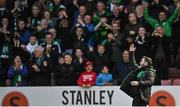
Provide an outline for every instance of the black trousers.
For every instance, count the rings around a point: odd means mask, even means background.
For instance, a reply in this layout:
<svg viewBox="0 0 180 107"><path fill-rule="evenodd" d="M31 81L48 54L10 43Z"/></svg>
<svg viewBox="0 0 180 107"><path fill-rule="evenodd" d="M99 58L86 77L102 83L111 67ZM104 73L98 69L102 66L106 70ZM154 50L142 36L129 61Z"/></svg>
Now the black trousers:
<svg viewBox="0 0 180 107"><path fill-rule="evenodd" d="M168 61L167 63L166 59L154 59L154 67L156 70L156 74L155 83L153 84L157 85L161 85L161 80L164 79L168 79Z"/></svg>
<svg viewBox="0 0 180 107"><path fill-rule="evenodd" d="M147 106L149 104L143 100L139 97L137 97L133 99L132 106Z"/></svg>

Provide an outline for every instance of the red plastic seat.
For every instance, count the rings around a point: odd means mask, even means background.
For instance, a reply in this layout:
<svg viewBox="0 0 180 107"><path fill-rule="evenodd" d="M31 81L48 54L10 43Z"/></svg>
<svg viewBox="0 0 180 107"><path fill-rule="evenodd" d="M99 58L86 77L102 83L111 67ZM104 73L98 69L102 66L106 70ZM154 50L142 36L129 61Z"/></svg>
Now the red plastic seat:
<svg viewBox="0 0 180 107"><path fill-rule="evenodd" d="M168 71L169 75L176 75L177 73L177 69L174 67L170 67L169 69L169 73Z"/></svg>
<svg viewBox="0 0 180 107"><path fill-rule="evenodd" d="M176 78L178 76L177 73L177 69L174 67L170 67L168 73L168 77L171 78Z"/></svg>
<svg viewBox="0 0 180 107"><path fill-rule="evenodd" d="M180 85L180 79L176 79L173 81L173 85Z"/></svg>
<svg viewBox="0 0 180 107"><path fill-rule="evenodd" d="M171 80L161 80L161 85L172 85L171 82Z"/></svg>

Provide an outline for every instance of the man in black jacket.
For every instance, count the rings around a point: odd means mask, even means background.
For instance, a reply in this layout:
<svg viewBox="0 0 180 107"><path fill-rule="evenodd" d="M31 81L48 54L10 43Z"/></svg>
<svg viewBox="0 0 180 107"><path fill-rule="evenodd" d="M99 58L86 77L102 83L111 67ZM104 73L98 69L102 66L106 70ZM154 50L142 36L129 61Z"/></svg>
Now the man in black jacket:
<svg viewBox="0 0 180 107"><path fill-rule="evenodd" d="M128 18L129 22L125 27L124 29L124 33L126 41L126 46L128 46L135 41L136 37L138 33L138 30L141 25L140 21L139 23L138 21L136 13L129 13L129 14Z"/></svg>
<svg viewBox="0 0 180 107"><path fill-rule="evenodd" d="M35 48L34 55L36 57L32 58L32 60L30 62L30 84L33 86L50 86L51 77L50 73L51 73L50 69L52 65L50 59L45 56L43 52L44 52L44 48L42 46L38 46Z"/></svg>
<svg viewBox="0 0 180 107"><path fill-rule="evenodd" d="M115 80L115 84L120 85L124 79L127 75L128 74L131 72L131 64L129 60L129 51L128 50L124 50L122 54L122 61L115 63L115 66L113 68L113 74L112 72L113 76L114 80Z"/></svg>
<svg viewBox="0 0 180 107"><path fill-rule="evenodd" d="M134 56L134 52L136 48L135 49L134 44L131 44L130 47L130 62L134 65L133 67L133 71L129 73L123 81L120 89L133 98L132 106L146 106L148 103L150 98L151 92L151 87L154 83L155 77L155 70L152 66L152 59L148 57L144 56L140 62L140 66L136 64L136 62Z"/></svg>
<svg viewBox="0 0 180 107"><path fill-rule="evenodd" d="M53 36L52 34L48 32L48 33L45 34L45 43L42 43L41 46L44 47L44 52L46 57L51 59L53 62L51 63L56 64L57 64L58 60L57 62L58 57L61 52L60 46L55 42L54 43Z"/></svg>
<svg viewBox="0 0 180 107"><path fill-rule="evenodd" d="M67 53L66 53L64 57L64 62L65 60L64 64L60 64L56 66L55 73L54 72L55 76L55 81L57 86L72 86L76 85L76 81L77 75L75 64L74 66L72 62L73 60L71 54Z"/></svg>
<svg viewBox="0 0 180 107"><path fill-rule="evenodd" d="M112 33L109 33L108 36L107 43L105 43L106 49L108 50L107 52L109 56L112 56L110 57L111 65L109 66L114 67L114 64L121 61L122 58L120 56L122 53L123 48L124 50L125 41L124 43L125 39L124 36L121 32L120 34L120 29L121 29L119 24L115 22L113 23L112 24Z"/></svg>
<svg viewBox="0 0 180 107"><path fill-rule="evenodd" d="M101 44L100 43L97 47L97 52L95 52L95 54L93 56L93 60L95 64L95 71L99 73L100 72L101 72L102 67L105 65L109 65L109 55L107 54L105 46Z"/></svg>

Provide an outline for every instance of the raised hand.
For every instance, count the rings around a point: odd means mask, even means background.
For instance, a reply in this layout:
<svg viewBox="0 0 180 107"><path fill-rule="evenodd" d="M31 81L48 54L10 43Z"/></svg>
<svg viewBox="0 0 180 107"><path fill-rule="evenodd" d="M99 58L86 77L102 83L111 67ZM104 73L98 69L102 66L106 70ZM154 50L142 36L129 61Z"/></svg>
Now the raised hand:
<svg viewBox="0 0 180 107"><path fill-rule="evenodd" d="M130 52L134 52L136 49L137 48L133 45L135 44L131 44L129 50Z"/></svg>

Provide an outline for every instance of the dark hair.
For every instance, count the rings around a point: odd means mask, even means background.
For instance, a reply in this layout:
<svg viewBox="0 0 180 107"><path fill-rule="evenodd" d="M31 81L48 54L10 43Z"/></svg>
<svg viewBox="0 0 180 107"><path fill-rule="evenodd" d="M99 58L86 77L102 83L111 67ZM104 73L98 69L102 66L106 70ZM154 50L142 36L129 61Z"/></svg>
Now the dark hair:
<svg viewBox="0 0 180 107"><path fill-rule="evenodd" d="M58 11L58 13L62 11L68 12L67 11L65 8L59 8Z"/></svg>
<svg viewBox="0 0 180 107"><path fill-rule="evenodd" d="M101 16L100 14L100 18L107 18L107 15L106 14L102 14Z"/></svg>
<svg viewBox="0 0 180 107"><path fill-rule="evenodd" d="M148 66L152 66L152 59L150 57L144 56L143 55L144 60L148 63Z"/></svg>
<svg viewBox="0 0 180 107"><path fill-rule="evenodd" d="M30 37L36 37L36 39L38 34L35 32L33 32Z"/></svg>
<svg viewBox="0 0 180 107"><path fill-rule="evenodd" d="M134 14L137 19L137 14L135 12L131 12L127 15Z"/></svg>
<svg viewBox="0 0 180 107"><path fill-rule="evenodd" d="M56 29L55 27L54 27L48 27L48 30L53 29L57 30Z"/></svg>
<svg viewBox="0 0 180 107"><path fill-rule="evenodd" d="M167 11L164 9L160 9L160 12L158 13L162 13L162 12L166 14L167 15L168 15Z"/></svg>
<svg viewBox="0 0 180 107"><path fill-rule="evenodd" d="M40 6L36 4L33 4L32 7L38 7L36 8L40 9Z"/></svg>
<svg viewBox="0 0 180 107"><path fill-rule="evenodd" d="M97 3L97 4L100 3L104 4L105 6L105 2L102 0L98 0Z"/></svg>
<svg viewBox="0 0 180 107"><path fill-rule="evenodd" d="M13 64L14 64L14 61L16 57L20 57L22 63L23 63L25 59L19 54L14 54L16 55L11 56L10 63Z"/></svg>
<svg viewBox="0 0 180 107"><path fill-rule="evenodd" d="M76 30L79 28L83 29L84 28L80 25L76 27Z"/></svg>
<svg viewBox="0 0 180 107"><path fill-rule="evenodd" d="M53 34L49 32L45 33L45 37L47 35L49 35L53 36Z"/></svg>
<svg viewBox="0 0 180 107"><path fill-rule="evenodd" d="M81 50L83 52L81 48L76 48L75 51L77 50Z"/></svg>
<svg viewBox="0 0 180 107"><path fill-rule="evenodd" d="M117 24L120 28L120 23L116 22L113 22L112 25L115 24Z"/></svg>
<svg viewBox="0 0 180 107"><path fill-rule="evenodd" d="M68 53L70 52L66 52L62 55L65 57L67 55L72 57L72 54Z"/></svg>
<svg viewBox="0 0 180 107"><path fill-rule="evenodd" d="M85 13L84 17L85 16L91 16L92 18L92 14L90 13Z"/></svg>
<svg viewBox="0 0 180 107"><path fill-rule="evenodd" d="M123 49L122 53L123 52L124 54L125 51L129 52L129 50L127 49Z"/></svg>
<svg viewBox="0 0 180 107"><path fill-rule="evenodd" d="M83 7L87 8L86 5L82 4L78 7Z"/></svg>
<svg viewBox="0 0 180 107"><path fill-rule="evenodd" d="M63 54L59 54L58 57L58 59L63 58L64 58L64 55Z"/></svg>
<svg viewBox="0 0 180 107"><path fill-rule="evenodd" d="M99 44L98 46L97 44L97 50L99 47L103 47L105 50L105 46L103 44Z"/></svg>
<svg viewBox="0 0 180 107"><path fill-rule="evenodd" d="M50 14L50 18L51 16L51 14L49 10L47 9L46 8L43 12L43 18L45 14L45 12L49 12Z"/></svg>
<svg viewBox="0 0 180 107"><path fill-rule="evenodd" d="M18 21L18 23L22 21L26 24L27 24L27 21L23 18L19 18Z"/></svg>

